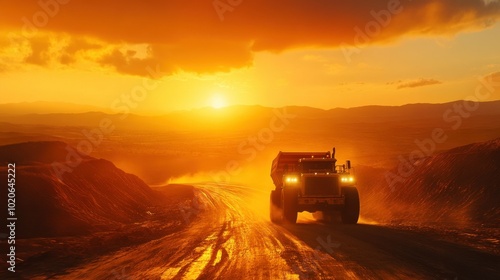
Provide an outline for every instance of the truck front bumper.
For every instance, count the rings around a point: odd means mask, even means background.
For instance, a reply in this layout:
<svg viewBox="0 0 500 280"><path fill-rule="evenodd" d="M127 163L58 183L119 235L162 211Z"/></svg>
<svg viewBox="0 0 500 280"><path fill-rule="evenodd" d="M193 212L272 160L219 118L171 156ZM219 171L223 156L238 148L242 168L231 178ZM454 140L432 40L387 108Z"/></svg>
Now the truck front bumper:
<svg viewBox="0 0 500 280"><path fill-rule="evenodd" d="M344 197L299 197L298 199L298 203L299 205L310 206L318 205L319 206L340 205L344 205L345 201Z"/></svg>

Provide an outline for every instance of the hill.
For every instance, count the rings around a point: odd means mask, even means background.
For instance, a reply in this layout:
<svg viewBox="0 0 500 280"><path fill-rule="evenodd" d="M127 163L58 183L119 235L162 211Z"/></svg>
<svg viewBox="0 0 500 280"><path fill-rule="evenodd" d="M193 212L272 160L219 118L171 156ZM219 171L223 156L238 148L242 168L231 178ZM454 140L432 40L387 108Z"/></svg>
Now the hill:
<svg viewBox="0 0 500 280"><path fill-rule="evenodd" d="M390 220L405 223L430 223L463 225L468 224L491 226L499 226L500 216L500 208L498 201L500 194L500 137L494 140L467 145L448 150L422 160L412 169L407 166L408 172L404 174L397 168L385 173L385 179L392 178L387 182L378 175L378 183L371 188L364 191L368 203L365 210L367 214L382 220ZM391 186L387 183L394 182Z"/></svg>
<svg viewBox="0 0 500 280"><path fill-rule="evenodd" d="M0 160L2 180L7 181L6 168L8 163L16 163L16 216L19 222L17 232L20 237L32 237L83 234L96 230L118 226L123 223L129 223L144 218L147 214L148 208L155 203L155 193L140 179L117 168L109 161L86 156L82 156L78 165L76 160L70 171L66 172L60 176L54 166L54 162L65 163L72 148L62 142L28 142L11 145L0 146ZM2 197L7 197L6 188L2 188Z"/></svg>

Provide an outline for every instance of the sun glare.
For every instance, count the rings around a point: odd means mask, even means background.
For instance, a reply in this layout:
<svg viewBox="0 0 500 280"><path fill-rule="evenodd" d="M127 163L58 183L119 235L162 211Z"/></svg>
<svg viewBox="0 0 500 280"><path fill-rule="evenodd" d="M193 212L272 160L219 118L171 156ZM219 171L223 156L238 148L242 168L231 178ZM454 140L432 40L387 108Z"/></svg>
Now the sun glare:
<svg viewBox="0 0 500 280"><path fill-rule="evenodd" d="M226 106L226 101L224 97L220 95L214 95L211 100L211 106L216 109L219 109Z"/></svg>

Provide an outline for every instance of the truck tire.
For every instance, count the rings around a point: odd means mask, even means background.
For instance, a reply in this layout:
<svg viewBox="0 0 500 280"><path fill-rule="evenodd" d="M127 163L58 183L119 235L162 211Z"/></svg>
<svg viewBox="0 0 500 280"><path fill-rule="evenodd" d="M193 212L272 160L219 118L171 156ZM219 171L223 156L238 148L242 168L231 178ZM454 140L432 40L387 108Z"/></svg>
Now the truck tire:
<svg viewBox="0 0 500 280"><path fill-rule="evenodd" d="M359 195L357 189L354 187L345 187L341 189L345 199L345 203L344 207L341 211L341 217L342 223L347 224L356 224L358 221L360 208Z"/></svg>
<svg viewBox="0 0 500 280"><path fill-rule="evenodd" d="M281 190L273 190L271 193L271 203L275 205L279 208L281 208Z"/></svg>
<svg viewBox="0 0 500 280"><path fill-rule="evenodd" d="M283 217L285 221L294 224L296 223L298 212L297 214L298 191L294 189L289 187L285 187L282 191L282 204L281 202L283 213Z"/></svg>
<svg viewBox="0 0 500 280"><path fill-rule="evenodd" d="M282 215L280 209L280 201L281 199L279 191L273 190L272 192L271 190L270 201L270 218L271 222L276 223L282 222L281 221L281 217Z"/></svg>

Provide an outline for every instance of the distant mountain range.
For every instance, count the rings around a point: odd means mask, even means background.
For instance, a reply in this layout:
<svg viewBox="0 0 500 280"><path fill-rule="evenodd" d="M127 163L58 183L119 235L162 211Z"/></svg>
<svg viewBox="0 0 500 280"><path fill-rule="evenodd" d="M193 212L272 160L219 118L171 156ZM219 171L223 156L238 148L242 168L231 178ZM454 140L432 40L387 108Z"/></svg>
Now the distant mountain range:
<svg viewBox="0 0 500 280"><path fill-rule="evenodd" d="M55 102L39 101L34 102L8 103L0 104L0 115L18 115L33 114L74 113L97 112L108 112L105 108L89 105L84 105L72 103Z"/></svg>
<svg viewBox="0 0 500 280"><path fill-rule="evenodd" d="M219 109L207 108L175 112L158 116L143 116L131 113L118 112L114 114L105 111L101 108L68 104L38 102L34 103L0 104L0 122L16 124L39 124L59 126L95 126L104 118L113 120L116 126L131 129L196 129L209 127L213 129L243 126L261 126L277 115L289 114L300 120L314 120L321 119L331 123L376 123L410 121L427 119L441 121L447 118L451 123L455 117L488 116L495 116L500 115L500 101L473 103L461 101L440 104L411 104L400 106L368 106L345 109L341 108L326 110L308 107L294 106L282 108L273 108L258 106L231 106Z"/></svg>

